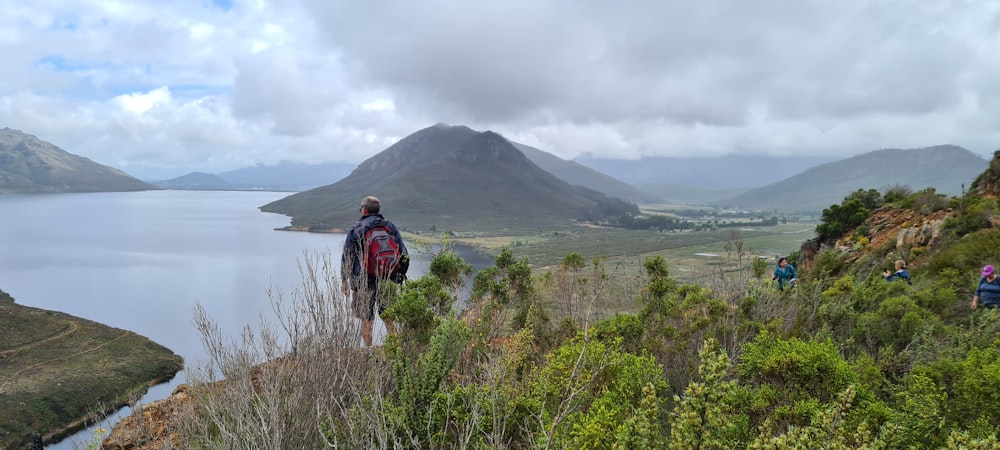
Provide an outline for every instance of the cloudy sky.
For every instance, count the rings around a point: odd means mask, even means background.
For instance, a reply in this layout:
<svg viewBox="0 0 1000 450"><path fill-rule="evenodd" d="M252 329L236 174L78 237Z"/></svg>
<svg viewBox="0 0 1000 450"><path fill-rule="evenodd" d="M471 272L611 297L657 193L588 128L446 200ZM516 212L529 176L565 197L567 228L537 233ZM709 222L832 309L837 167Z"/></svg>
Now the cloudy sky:
<svg viewBox="0 0 1000 450"><path fill-rule="evenodd" d="M674 0L614 2L554 0L463 1L209 0L0 0L0 125L28 132L70 151L146 179L168 178L192 171L218 172L284 160L311 162L359 162L415 131L439 122L492 130L568 159L587 154L599 157L636 158L647 155L812 154L847 156L876 149L955 144L985 156L1000 148L1000 3L989 1Z"/></svg>

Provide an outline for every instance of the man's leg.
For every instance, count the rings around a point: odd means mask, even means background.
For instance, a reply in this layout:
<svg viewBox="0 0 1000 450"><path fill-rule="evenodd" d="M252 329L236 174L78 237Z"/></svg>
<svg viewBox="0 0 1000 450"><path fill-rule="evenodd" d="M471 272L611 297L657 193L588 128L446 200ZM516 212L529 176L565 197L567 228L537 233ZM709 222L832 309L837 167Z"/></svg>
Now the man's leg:
<svg viewBox="0 0 1000 450"><path fill-rule="evenodd" d="M366 347L371 348L373 344L373 328L374 320L362 320L362 336L364 343Z"/></svg>
<svg viewBox="0 0 1000 450"><path fill-rule="evenodd" d="M362 330L361 330L363 342L366 348L371 348L373 344L373 334L375 298L373 289L363 288L353 291L352 302L352 306L356 315L362 322Z"/></svg>

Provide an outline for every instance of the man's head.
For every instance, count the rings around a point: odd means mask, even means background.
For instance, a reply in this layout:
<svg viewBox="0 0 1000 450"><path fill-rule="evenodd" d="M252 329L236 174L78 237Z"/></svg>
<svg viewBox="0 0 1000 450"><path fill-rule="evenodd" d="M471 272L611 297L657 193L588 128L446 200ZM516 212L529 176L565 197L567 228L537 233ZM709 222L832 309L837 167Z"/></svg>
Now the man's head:
<svg viewBox="0 0 1000 450"><path fill-rule="evenodd" d="M991 265L985 265L982 271L982 276L987 277L995 273L994 267Z"/></svg>
<svg viewBox="0 0 1000 450"><path fill-rule="evenodd" d="M363 213L370 214L378 214L380 211L380 203L379 199L373 196L368 196L363 199L361 204L361 208Z"/></svg>

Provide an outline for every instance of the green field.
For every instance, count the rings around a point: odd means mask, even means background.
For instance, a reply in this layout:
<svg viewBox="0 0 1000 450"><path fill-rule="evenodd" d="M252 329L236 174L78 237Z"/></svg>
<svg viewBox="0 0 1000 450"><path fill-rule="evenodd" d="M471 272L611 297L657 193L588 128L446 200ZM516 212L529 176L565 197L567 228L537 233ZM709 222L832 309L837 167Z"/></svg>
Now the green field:
<svg viewBox="0 0 1000 450"><path fill-rule="evenodd" d="M455 243L473 246L483 253L493 255L502 247L510 247L517 258L527 258L532 267L539 268L555 265L565 256L575 251L588 260L599 257L607 257L609 263L622 263L632 269L639 267L643 258L651 256L662 256L667 260L672 274L680 280L694 279L720 265L724 265L737 258L735 247L728 254L725 248L727 243L743 240L743 254L769 257L784 256L798 250L803 242L814 237L815 221L797 221L765 227L736 227L705 231L682 231L664 232L581 226L574 230L497 236L468 233L457 233L450 239ZM431 240L435 238L422 235L418 239Z"/></svg>

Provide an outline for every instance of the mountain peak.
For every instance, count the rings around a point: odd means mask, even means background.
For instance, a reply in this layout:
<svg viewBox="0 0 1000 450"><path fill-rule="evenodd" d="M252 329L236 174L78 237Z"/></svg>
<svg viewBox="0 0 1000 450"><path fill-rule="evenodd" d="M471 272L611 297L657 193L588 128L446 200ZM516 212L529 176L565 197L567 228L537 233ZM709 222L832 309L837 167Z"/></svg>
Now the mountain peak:
<svg viewBox="0 0 1000 450"><path fill-rule="evenodd" d="M875 189L881 191L892 185L906 186L916 192L932 186L937 192L948 195L956 195L964 191L964 186L976 178L989 165L986 160L961 147L944 145L911 149L882 149L819 165L791 177L718 202L722 205L739 207L748 209L794 211L819 211L833 204L839 204L843 198L858 189Z"/></svg>
<svg viewBox="0 0 1000 450"><path fill-rule="evenodd" d="M0 132L0 193L84 192L138 191L156 189L156 187L136 179L117 169L99 164L86 158L65 151L53 144L21 131L5 127Z"/></svg>
<svg viewBox="0 0 1000 450"><path fill-rule="evenodd" d="M509 161L515 164L520 165L527 161L526 156L511 143L502 136L492 131L485 131L472 137L465 142L454 155L455 158L472 161L499 160Z"/></svg>
<svg viewBox="0 0 1000 450"><path fill-rule="evenodd" d="M502 229L528 225L545 228L572 226L573 220L594 218L611 199L599 192L576 187L540 167L503 136L493 131L478 132L463 126L442 127L435 125L410 135L364 162L348 176L333 184L298 193L260 207L263 211L292 215L292 226L316 229L335 229L347 227L356 219L356 203L363 195L375 195L382 200L386 213L405 228L419 230L445 226L453 230Z"/></svg>

